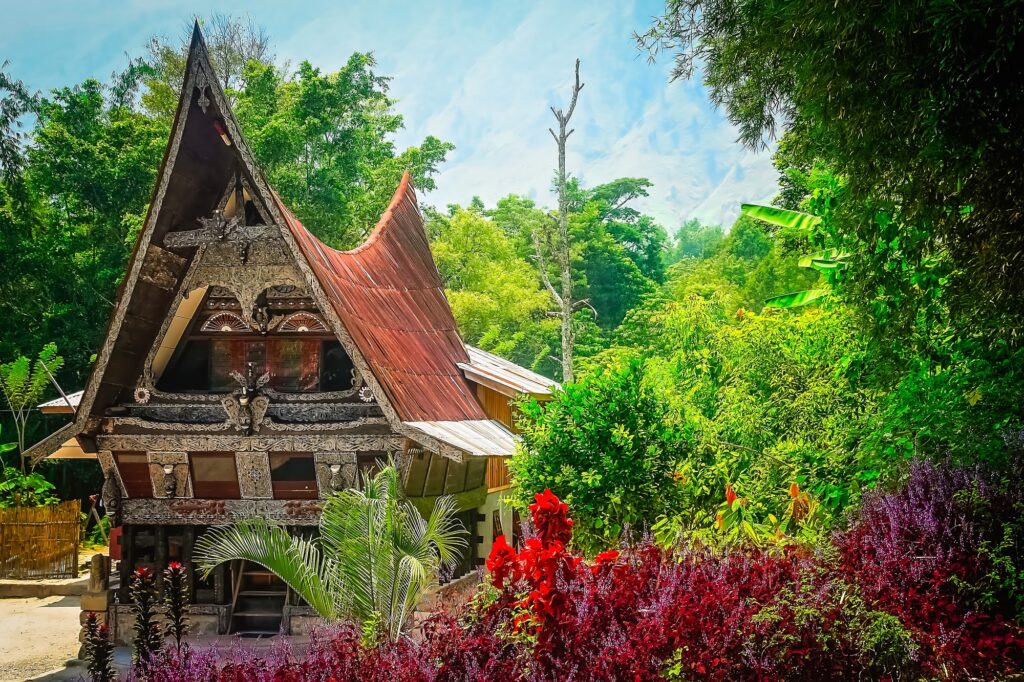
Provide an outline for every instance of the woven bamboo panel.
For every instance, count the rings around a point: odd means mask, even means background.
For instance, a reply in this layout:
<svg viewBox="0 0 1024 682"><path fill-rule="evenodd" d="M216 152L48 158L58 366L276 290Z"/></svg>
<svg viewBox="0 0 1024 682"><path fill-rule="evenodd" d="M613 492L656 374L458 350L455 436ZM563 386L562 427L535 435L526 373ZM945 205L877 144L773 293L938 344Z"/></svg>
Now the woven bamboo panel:
<svg viewBox="0 0 1024 682"><path fill-rule="evenodd" d="M25 579L78 577L78 552L80 541L80 505L78 501L68 501L59 504L44 507L0 509L0 578Z"/></svg>

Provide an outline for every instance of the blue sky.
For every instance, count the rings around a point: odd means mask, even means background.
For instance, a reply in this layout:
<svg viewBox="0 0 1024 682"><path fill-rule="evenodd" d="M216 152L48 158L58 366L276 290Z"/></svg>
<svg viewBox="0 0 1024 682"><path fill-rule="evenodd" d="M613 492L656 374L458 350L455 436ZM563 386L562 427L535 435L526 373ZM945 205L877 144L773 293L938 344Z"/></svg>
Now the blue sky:
<svg viewBox="0 0 1024 682"><path fill-rule="evenodd" d="M669 60L650 66L632 42L631 31L644 28L663 5L655 0L628 2L389 2L358 3L314 0L302 3L227 0L217 3L162 0L38 0L3 9L6 20L0 27L0 60L10 60L9 72L39 91L78 82L89 76L104 79L125 64L128 55L141 54L148 37L157 33L177 38L188 17L217 11L251 16L271 33L278 59L296 63L305 58L326 71L339 67L353 51L374 51L382 74L394 76L390 89L407 124L397 143L414 144L430 133L457 145L437 180L438 189L424 198L431 204L466 203L477 194L489 204L508 193L524 194L549 207L555 203L548 186L557 161L555 145L547 131L553 120L548 106L561 104L570 90L573 61L579 56L584 87L573 122L577 132L570 139L568 167L589 185L624 176L649 177L654 183L651 196L640 206L655 215L671 232L689 216L730 225L743 201L766 201L777 189L769 152L754 153L736 144L736 130L711 106L700 82L668 83Z"/></svg>

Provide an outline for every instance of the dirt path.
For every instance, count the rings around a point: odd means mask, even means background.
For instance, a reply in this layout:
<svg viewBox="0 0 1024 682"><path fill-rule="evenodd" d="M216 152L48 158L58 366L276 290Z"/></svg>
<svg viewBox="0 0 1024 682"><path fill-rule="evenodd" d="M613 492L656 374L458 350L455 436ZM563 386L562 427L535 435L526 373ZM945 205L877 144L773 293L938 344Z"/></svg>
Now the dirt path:
<svg viewBox="0 0 1024 682"><path fill-rule="evenodd" d="M80 610L78 597L65 597L53 596L44 598L22 598L0 599L0 682L21 682L28 677L39 675L62 665L69 659L76 657L79 647L78 639Z"/></svg>

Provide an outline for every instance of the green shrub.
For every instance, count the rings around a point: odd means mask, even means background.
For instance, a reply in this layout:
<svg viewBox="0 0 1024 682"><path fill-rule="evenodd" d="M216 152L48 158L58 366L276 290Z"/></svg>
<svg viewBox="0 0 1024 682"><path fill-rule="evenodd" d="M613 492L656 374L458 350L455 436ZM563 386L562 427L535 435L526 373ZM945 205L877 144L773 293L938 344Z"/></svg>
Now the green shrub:
<svg viewBox="0 0 1024 682"><path fill-rule="evenodd" d="M35 507L56 504L60 501L54 494L56 488L39 473L24 474L14 467L4 467L0 482L0 508L25 507Z"/></svg>
<svg viewBox="0 0 1024 682"><path fill-rule="evenodd" d="M675 471L685 452L684 432L669 417L669 405L659 393L644 380L643 359L635 358L596 371L579 383L566 386L549 403L521 402L522 447L510 462L516 504L525 510L536 492L548 488L569 504L576 523L573 540L589 554L615 542L627 527L641 531L661 515L681 506L681 491Z"/></svg>

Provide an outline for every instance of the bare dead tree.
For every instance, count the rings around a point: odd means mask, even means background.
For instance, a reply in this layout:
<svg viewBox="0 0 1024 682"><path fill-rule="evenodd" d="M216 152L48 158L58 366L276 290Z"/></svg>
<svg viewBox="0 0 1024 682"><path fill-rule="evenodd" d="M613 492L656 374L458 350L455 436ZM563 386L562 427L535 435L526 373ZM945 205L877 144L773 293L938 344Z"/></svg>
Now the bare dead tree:
<svg viewBox="0 0 1024 682"><path fill-rule="evenodd" d="M158 70L158 80L164 81L169 89L176 92L179 87L192 36L194 21L200 21L213 67L222 84L230 104L235 104L235 90L240 87L243 71L250 61L271 64L275 60L270 37L265 28L257 23L248 15L241 17L220 13L213 13L208 18L194 17L184 22L177 44L163 36L154 36L148 44L149 62ZM280 65L282 72L287 72L288 66L287 63Z"/></svg>
<svg viewBox="0 0 1024 682"><path fill-rule="evenodd" d="M586 301L576 301L573 296L571 264L571 238L569 230L566 161L566 142L574 130L568 127L577 103L579 94L584 86L579 76L580 59L575 62L575 78L568 110L550 107L558 125L558 131L548 128L558 147L558 170L556 180L558 196L558 214L554 225L547 225L544 229L535 231L533 235L535 253L543 283L558 306L557 315L561 322L561 364L564 383L573 381L574 332L572 326L572 314L578 308L588 305ZM548 253L558 269L559 276L558 289L552 283L548 269Z"/></svg>

